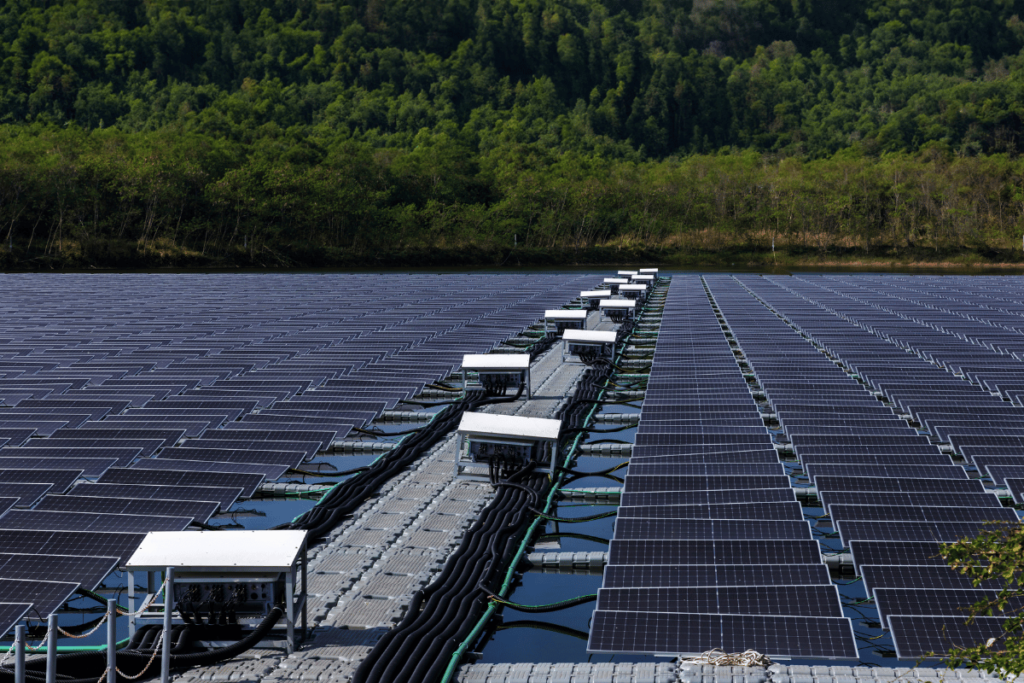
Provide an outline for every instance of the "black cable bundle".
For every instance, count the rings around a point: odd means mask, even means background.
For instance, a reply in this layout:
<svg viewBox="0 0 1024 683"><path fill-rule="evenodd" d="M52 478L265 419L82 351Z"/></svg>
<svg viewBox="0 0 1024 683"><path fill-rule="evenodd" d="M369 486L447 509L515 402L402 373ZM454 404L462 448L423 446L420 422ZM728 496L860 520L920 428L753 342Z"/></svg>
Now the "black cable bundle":
<svg viewBox="0 0 1024 683"><path fill-rule="evenodd" d="M414 595L404 619L383 637L356 671L353 679L354 683L383 682L434 681L441 677L458 643L472 632L475 620L487 608L488 599L478 585L500 575L514 556L524 530L532 519L526 508L540 499L548 485L546 477L522 469L506 482L499 483L497 496L468 531L460 546L451 556L435 581Z"/></svg>

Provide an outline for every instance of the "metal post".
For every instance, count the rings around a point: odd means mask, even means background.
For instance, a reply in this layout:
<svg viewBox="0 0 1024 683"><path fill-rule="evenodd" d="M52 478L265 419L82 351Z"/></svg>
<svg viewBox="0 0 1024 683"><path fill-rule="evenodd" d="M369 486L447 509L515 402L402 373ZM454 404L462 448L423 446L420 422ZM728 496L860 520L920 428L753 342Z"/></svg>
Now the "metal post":
<svg viewBox="0 0 1024 683"><path fill-rule="evenodd" d="M285 575L285 604L286 608L285 612L286 622L287 641L286 650L287 654L292 654L295 650L295 568L294 564ZM303 587L305 590L305 583Z"/></svg>
<svg viewBox="0 0 1024 683"><path fill-rule="evenodd" d="M58 630L58 618L56 613L51 613L48 617L47 624L48 628L47 635L46 672L46 683L56 683L56 665Z"/></svg>
<svg viewBox="0 0 1024 683"><path fill-rule="evenodd" d="M161 662L161 683L169 683L172 617L173 607L173 589L174 567L168 567L166 571L166 585L164 591L164 608L163 631L162 653Z"/></svg>
<svg viewBox="0 0 1024 683"><path fill-rule="evenodd" d="M116 650L117 634L116 630L117 604L115 599L108 599L107 606L107 683L116 683L117 674L116 669Z"/></svg>
<svg viewBox="0 0 1024 683"><path fill-rule="evenodd" d="M129 613L128 618L129 636L134 636L135 633L136 619L134 615L136 602L135 599L135 571L127 571L128 591L128 609Z"/></svg>
<svg viewBox="0 0 1024 683"><path fill-rule="evenodd" d="M25 683L25 658L26 628L23 624L15 627L15 640L14 644L15 650L15 683Z"/></svg>

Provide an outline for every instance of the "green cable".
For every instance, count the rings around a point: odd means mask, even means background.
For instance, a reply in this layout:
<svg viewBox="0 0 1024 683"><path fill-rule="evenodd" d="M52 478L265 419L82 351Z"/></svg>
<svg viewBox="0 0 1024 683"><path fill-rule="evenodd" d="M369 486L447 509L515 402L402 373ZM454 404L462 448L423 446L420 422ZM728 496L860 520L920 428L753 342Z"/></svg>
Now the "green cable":
<svg viewBox="0 0 1024 683"><path fill-rule="evenodd" d="M480 633L498 609L493 599L470 633L453 654L440 683L449 683L454 675L459 663L469 645L478 638ZM520 563L528 541L532 538L541 520L538 516L531 524L508 568L502 587L498 590L498 595L504 594L510 585L514 577L516 568ZM563 467L568 467L577 448L583 433L581 432L575 438L563 462ZM552 486L545 502L544 511L549 509L558 490L557 484ZM601 404L595 403L583 424L588 424L594 413ZM607 380L606 385L599 394L598 401L603 397L607 389ZM646 310L646 303L640 314ZM559 481L564 476L560 474Z"/></svg>
<svg viewBox="0 0 1024 683"><path fill-rule="evenodd" d="M56 652L61 653L87 652L102 651L107 651L107 644L95 646L57 646ZM49 649L44 645L36 649L31 650L31 654L45 654ZM115 649L121 649L129 643L129 639L126 638L115 643Z"/></svg>

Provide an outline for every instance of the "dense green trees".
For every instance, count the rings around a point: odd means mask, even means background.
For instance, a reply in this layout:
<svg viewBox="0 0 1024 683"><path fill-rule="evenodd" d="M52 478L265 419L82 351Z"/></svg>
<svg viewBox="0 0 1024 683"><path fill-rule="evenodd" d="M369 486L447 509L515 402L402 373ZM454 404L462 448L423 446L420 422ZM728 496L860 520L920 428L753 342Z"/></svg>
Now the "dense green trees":
<svg viewBox="0 0 1024 683"><path fill-rule="evenodd" d="M497 251L525 241L527 248L586 250L594 245L644 243L673 248L760 248L771 233L793 250L861 249L865 250L1007 248L1019 241L1024 177L1017 158L1024 100L1024 0L474 0L147 0L9 0L0 11L0 213L18 261L71 251L88 260L128 239L144 254L182 250L200 255L238 248L269 263L332 253L456 248L468 239Z"/></svg>

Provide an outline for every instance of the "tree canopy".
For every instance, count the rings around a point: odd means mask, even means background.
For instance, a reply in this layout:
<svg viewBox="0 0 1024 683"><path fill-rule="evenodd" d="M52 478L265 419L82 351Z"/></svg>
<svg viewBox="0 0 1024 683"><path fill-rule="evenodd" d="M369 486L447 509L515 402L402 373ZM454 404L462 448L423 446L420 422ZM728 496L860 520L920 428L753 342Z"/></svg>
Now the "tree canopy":
<svg viewBox="0 0 1024 683"><path fill-rule="evenodd" d="M910 249L1004 248L1019 241L1021 170L1018 159L1024 102L1024 0L409 0L65 0L9 0L0 11L0 216L16 263L111 239L187 247L203 254L235 244L357 250L371 243L442 249L470 239L504 246L515 233L545 237L528 245L573 249L646 240L664 246L755 248L769 231L799 249ZM808 196L816 197L814 225L795 211ZM818 173L830 195L814 191ZM713 237L704 221L719 221Z"/></svg>

